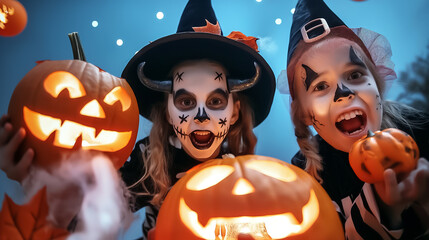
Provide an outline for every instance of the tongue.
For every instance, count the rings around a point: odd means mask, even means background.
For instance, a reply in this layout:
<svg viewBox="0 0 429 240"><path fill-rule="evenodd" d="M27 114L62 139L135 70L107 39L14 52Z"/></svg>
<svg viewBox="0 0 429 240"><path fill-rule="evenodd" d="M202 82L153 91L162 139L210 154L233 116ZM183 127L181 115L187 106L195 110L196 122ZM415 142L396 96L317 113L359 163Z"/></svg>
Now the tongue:
<svg viewBox="0 0 429 240"><path fill-rule="evenodd" d="M207 143L210 139L211 135L209 134L204 135L200 135L194 134L195 140L199 143Z"/></svg>
<svg viewBox="0 0 429 240"><path fill-rule="evenodd" d="M353 118L348 120L343 120L338 123L336 123L337 126L341 131L351 133L357 130L359 130L362 124L358 117Z"/></svg>

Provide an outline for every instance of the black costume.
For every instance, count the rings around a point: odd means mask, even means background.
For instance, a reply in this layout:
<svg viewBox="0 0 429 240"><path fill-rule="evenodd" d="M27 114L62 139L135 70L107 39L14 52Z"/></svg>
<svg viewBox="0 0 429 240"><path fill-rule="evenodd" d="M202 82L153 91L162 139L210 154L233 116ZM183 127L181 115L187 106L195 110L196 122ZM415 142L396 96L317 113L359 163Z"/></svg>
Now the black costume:
<svg viewBox="0 0 429 240"><path fill-rule="evenodd" d="M414 239L425 231L411 207L402 213L403 224L403 229L397 230L389 230L382 225L380 220L377 206L375 202L370 184L366 184L357 178L350 165L348 158L348 153L336 150L318 135L316 137L319 147L319 153L322 157L323 171L319 174L323 181L322 185L334 202L345 229L346 239L385 239ZM398 128L406 132L412 136L418 145L420 150L420 156L429 159L429 120L422 127L418 129L398 124ZM305 158L300 151L292 158L292 164L296 165L303 169L305 168Z"/></svg>
<svg viewBox="0 0 429 240"><path fill-rule="evenodd" d="M144 167L143 164L143 153L148 145L148 138L144 138L136 143L135 147L131 154L129 159L120 170L121 171L122 177L127 186L129 186L137 182L142 176ZM183 149L179 149L169 144L168 150L171 154L173 161L169 162L168 169L170 180L172 184L176 183L181 176L180 174L185 172L197 165L201 163L201 162L190 157ZM157 215L159 209L151 204L149 203L152 199L152 195L141 195L133 194L133 203L134 207L133 211L136 211L146 206L145 219L142 227L143 231L143 239L145 239L149 230L155 227ZM141 193L145 192L141 184L141 183L130 189L132 193ZM146 179L145 184L149 192L153 193L152 182L150 179Z"/></svg>

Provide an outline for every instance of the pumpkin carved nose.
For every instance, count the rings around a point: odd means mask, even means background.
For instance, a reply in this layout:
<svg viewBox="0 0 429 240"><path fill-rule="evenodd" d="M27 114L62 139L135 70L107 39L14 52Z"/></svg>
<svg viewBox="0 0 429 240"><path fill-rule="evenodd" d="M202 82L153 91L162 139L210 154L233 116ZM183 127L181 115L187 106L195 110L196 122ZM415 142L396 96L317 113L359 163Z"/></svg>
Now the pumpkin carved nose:
<svg viewBox="0 0 429 240"><path fill-rule="evenodd" d="M245 195L254 192L255 190L251 183L247 180L243 178L241 178L237 180L236 184L235 184L233 189L232 192L233 195Z"/></svg>
<svg viewBox="0 0 429 240"><path fill-rule="evenodd" d="M87 116L99 118L105 118L105 114L101 106L98 101L94 99L88 103L81 109L80 114Z"/></svg>

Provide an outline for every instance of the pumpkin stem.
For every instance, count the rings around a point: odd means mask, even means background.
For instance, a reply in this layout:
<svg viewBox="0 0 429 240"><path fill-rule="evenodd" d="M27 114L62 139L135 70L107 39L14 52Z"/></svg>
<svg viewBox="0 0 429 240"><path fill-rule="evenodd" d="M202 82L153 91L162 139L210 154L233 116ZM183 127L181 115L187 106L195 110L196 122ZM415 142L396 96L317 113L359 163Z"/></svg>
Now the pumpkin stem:
<svg viewBox="0 0 429 240"><path fill-rule="evenodd" d="M367 137L372 137L376 135L370 130L368 130Z"/></svg>
<svg viewBox="0 0 429 240"><path fill-rule="evenodd" d="M73 52L73 56L75 60L79 60L86 61L85 55L80 41L79 36L77 32L73 32L68 34L72 47Z"/></svg>

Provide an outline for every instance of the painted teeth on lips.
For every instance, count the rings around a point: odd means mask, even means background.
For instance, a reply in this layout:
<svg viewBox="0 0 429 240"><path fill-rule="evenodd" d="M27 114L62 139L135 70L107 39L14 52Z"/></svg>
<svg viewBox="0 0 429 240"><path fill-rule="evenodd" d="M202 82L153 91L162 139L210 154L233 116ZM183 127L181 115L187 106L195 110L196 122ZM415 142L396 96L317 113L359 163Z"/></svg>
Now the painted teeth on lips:
<svg viewBox="0 0 429 240"><path fill-rule="evenodd" d="M355 116L359 116L363 115L363 112L360 110L352 110L354 111L349 111L351 112L341 114L337 119L336 122L339 122L343 120L347 120L357 117Z"/></svg>

